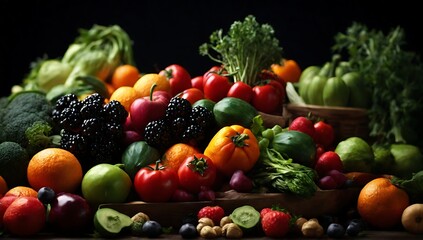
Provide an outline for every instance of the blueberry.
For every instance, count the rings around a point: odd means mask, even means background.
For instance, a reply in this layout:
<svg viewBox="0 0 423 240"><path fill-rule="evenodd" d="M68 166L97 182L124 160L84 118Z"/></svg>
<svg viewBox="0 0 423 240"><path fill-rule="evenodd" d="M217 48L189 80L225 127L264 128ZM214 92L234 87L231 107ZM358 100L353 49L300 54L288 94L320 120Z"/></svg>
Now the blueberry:
<svg viewBox="0 0 423 240"><path fill-rule="evenodd" d="M162 233L162 228L160 224L157 221L151 220L147 221L146 221L142 227L142 232L146 234L148 238L154 238L160 236Z"/></svg>
<svg viewBox="0 0 423 240"><path fill-rule="evenodd" d="M53 201L55 197L55 193L54 190L48 187L43 187L39 189L37 195L38 199L44 204L48 204L52 202Z"/></svg>
<svg viewBox="0 0 423 240"><path fill-rule="evenodd" d="M196 238L198 234L197 233L196 227L191 223L186 223L181 226L179 230L179 235L180 233L181 237L185 239Z"/></svg>
<svg viewBox="0 0 423 240"><path fill-rule="evenodd" d="M357 236L361 231L362 230L360 224L355 222L352 222L347 226L346 231L347 235L353 237Z"/></svg>
<svg viewBox="0 0 423 240"><path fill-rule="evenodd" d="M356 218L352 219L348 222L347 226L351 225L352 224L358 225L356 226L359 227L360 231L364 230L365 226L364 222L362 221L364 220L358 219L354 219Z"/></svg>
<svg viewBox="0 0 423 240"><path fill-rule="evenodd" d="M345 234L345 228L340 224L336 223L332 223L328 226L327 231L327 233L328 237L335 238L340 238L344 236Z"/></svg>

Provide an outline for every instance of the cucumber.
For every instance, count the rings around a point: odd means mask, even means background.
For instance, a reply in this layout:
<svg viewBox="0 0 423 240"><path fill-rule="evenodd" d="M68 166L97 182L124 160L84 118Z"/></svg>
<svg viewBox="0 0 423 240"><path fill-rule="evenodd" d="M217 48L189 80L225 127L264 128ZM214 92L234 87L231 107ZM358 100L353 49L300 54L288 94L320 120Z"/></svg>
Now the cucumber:
<svg viewBox="0 0 423 240"><path fill-rule="evenodd" d="M282 156L292 158L293 162L301 164L308 167L313 167L315 163L315 159L316 149L314 141L310 136L302 132L298 131L290 130L292 131L284 131L275 135L271 143L272 148L279 152Z"/></svg>
<svg viewBox="0 0 423 240"><path fill-rule="evenodd" d="M213 111L214 105L215 107L215 102L211 100L207 99L201 99L197 101L192 105L193 108L197 106L201 106L204 107L210 111Z"/></svg>
<svg viewBox="0 0 423 240"><path fill-rule="evenodd" d="M216 103L213 109L214 116L217 123L219 127L234 125L240 125L246 128L251 128L253 118L258 115L258 111L249 103L241 99L233 97L226 97Z"/></svg>
<svg viewBox="0 0 423 240"><path fill-rule="evenodd" d="M97 233L102 237L114 237L118 236L121 231L125 228L129 228L132 225L133 221L130 217L113 209L109 208L101 208L96 211L94 218L94 227Z"/></svg>
<svg viewBox="0 0 423 240"><path fill-rule="evenodd" d="M253 207L249 205L244 205L233 210L233 211L229 216L232 221L239 226L244 230L250 230L256 227L260 221L260 213Z"/></svg>

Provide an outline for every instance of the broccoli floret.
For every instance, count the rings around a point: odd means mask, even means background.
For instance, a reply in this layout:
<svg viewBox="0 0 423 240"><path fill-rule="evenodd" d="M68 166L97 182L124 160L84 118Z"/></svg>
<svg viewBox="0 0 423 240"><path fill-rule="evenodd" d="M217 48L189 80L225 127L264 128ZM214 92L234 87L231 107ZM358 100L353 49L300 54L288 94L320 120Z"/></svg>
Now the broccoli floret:
<svg viewBox="0 0 423 240"><path fill-rule="evenodd" d="M53 127L49 123L42 121L35 121L33 125L26 129L25 134L28 141L28 145L26 149L30 156L34 155L34 154L43 149L51 147L56 147L60 146L60 135L52 135Z"/></svg>
<svg viewBox="0 0 423 240"><path fill-rule="evenodd" d="M21 185L27 185L27 167L29 163L29 156L24 148L17 143L13 142L4 142L0 144L0 174L6 181L8 185L9 189Z"/></svg>
<svg viewBox="0 0 423 240"><path fill-rule="evenodd" d="M32 126L34 122L41 121L45 122L48 124L53 125L51 115L53 110L53 106L46 98L44 94L37 92L20 92L9 99L9 102L3 111L0 121L0 125L3 133L0 137L0 142L9 141L18 143L25 149L28 145L28 140L25 134L26 129Z"/></svg>

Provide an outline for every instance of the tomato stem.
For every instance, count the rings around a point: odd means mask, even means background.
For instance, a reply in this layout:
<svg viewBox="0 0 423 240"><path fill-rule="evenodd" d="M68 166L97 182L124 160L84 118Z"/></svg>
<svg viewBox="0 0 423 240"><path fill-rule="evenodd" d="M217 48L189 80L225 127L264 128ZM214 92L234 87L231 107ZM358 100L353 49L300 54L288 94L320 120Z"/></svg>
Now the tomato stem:
<svg viewBox="0 0 423 240"><path fill-rule="evenodd" d="M188 166L192 171L197 172L202 176L208 167L208 165L205 159L203 158L196 158L198 157L194 155L194 156L193 160L189 162Z"/></svg>

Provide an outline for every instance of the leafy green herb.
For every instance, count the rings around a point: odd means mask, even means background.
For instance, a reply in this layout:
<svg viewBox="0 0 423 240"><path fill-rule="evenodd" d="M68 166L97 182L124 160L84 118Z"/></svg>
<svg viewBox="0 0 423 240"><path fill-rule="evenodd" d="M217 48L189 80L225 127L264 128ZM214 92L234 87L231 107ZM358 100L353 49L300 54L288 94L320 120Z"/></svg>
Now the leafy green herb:
<svg viewBox="0 0 423 240"><path fill-rule="evenodd" d="M409 179L404 179L396 177L393 178L392 181L394 184L404 189L409 195L413 201L423 201L423 171L420 171L416 173Z"/></svg>
<svg viewBox="0 0 423 240"><path fill-rule="evenodd" d="M259 161L257 165L254 169L251 177L256 185L268 187L279 192L290 193L304 197L312 197L317 189L317 187L314 181L316 177L314 170L298 163L293 163L291 159L284 159L280 153L271 148L266 148L261 152Z"/></svg>
<svg viewBox="0 0 423 240"><path fill-rule="evenodd" d="M286 159L276 150L269 146L269 139L265 137L265 132L269 130L273 131L276 134L284 130L276 125L271 128L266 128L262 126L263 122L261 116L259 115L253 119L253 124L251 128L258 140L260 145L260 157L253 170L249 174L255 185L259 187L265 187L277 192L290 193L304 197L311 197L316 192L317 188L315 181L317 178L317 174L313 169L297 163L293 163L291 159Z"/></svg>
<svg viewBox="0 0 423 240"><path fill-rule="evenodd" d="M381 31L370 29L366 26L355 22L345 33L340 33L335 36L335 43L333 47L333 51L347 54L351 67L362 75L365 79L368 88L372 90L372 104L369 110L369 118L370 136L374 138L379 144L401 143L405 143L417 145L421 148L423 147L422 140L423 128L418 127L423 121L423 94L423 64L420 58L416 53L405 50L405 37L404 30L398 27L385 34Z"/></svg>
<svg viewBox="0 0 423 240"><path fill-rule="evenodd" d="M210 43L204 43L199 47L200 55L209 57L214 61L222 65L227 70L229 74L234 74L234 81L241 81L251 85L255 82L260 72L265 69L269 68L272 63L280 62L282 49L279 45L279 40L274 35L274 30L271 25L267 24L260 25L256 20L254 16L248 15L243 22L235 21L231 26L226 36L221 28L210 35ZM211 53L212 49L215 53Z"/></svg>

